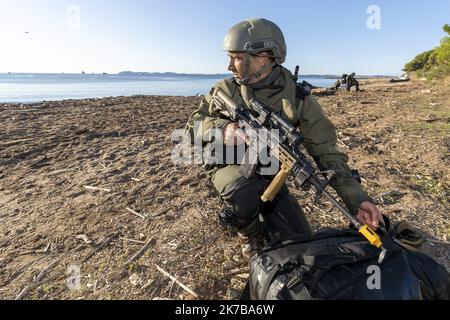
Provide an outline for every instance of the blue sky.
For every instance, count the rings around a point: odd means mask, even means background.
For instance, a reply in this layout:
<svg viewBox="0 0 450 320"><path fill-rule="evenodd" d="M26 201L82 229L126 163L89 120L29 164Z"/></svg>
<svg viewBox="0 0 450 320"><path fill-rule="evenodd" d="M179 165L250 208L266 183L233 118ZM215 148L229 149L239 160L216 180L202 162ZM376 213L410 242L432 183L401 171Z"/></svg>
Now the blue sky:
<svg viewBox="0 0 450 320"><path fill-rule="evenodd" d="M417 54L436 46L444 35L441 27L446 23L450 23L450 0L421 1L415 0L370 0L267 1L263 0L196 0L146 0L115 1L97 0L0 0L0 72L103 72L114 73L125 70L157 72L169 71L191 73L225 73L228 61L226 55L222 50L222 41L227 30L236 23L247 18L264 17L277 23L284 32L288 45L288 57L285 66L292 70L298 63L303 74L339 74L354 71L359 74L399 74L404 64ZM366 23L371 14L366 13L369 5L376 5L380 10L380 29L369 29Z"/></svg>

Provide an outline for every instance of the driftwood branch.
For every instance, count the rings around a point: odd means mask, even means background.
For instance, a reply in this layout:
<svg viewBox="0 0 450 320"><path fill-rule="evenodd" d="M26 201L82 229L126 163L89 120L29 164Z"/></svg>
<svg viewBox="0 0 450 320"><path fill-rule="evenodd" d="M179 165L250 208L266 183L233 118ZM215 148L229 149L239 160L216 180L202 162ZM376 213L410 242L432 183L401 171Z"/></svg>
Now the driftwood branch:
<svg viewBox="0 0 450 320"><path fill-rule="evenodd" d="M106 170L108 170L108 167L107 167L101 162L98 163Z"/></svg>
<svg viewBox="0 0 450 320"><path fill-rule="evenodd" d="M344 148L349 149L351 148L341 140L342 139L337 138L337 142L343 146Z"/></svg>
<svg viewBox="0 0 450 320"><path fill-rule="evenodd" d="M197 294L181 282L175 277L171 275L166 271L157 265L156 266L157 270L163 274L168 277L186 291L190 294L196 298L199 298L199 295Z"/></svg>
<svg viewBox="0 0 450 320"><path fill-rule="evenodd" d="M132 239L127 238L123 237L118 238L123 241L130 242L138 244L145 245L145 242L143 241Z"/></svg>
<svg viewBox="0 0 450 320"><path fill-rule="evenodd" d="M440 117L442 118L434 118L428 119L424 119L424 121L429 123L432 122L440 121L445 120L443 121L449 122L450 120L450 118L446 118Z"/></svg>
<svg viewBox="0 0 450 320"><path fill-rule="evenodd" d="M99 191L109 192L113 191L111 189L101 188L85 185L84 188L88 190Z"/></svg>
<svg viewBox="0 0 450 320"><path fill-rule="evenodd" d="M249 267L242 267L244 268L239 268L232 270L227 274L231 275L238 275L249 271L248 268Z"/></svg>
<svg viewBox="0 0 450 320"><path fill-rule="evenodd" d="M130 263L141 257L148 248L150 245L155 243L155 240L153 239L149 239L141 249L132 257L123 265L126 266L130 264Z"/></svg>
<svg viewBox="0 0 450 320"><path fill-rule="evenodd" d="M6 110L9 112L27 112L38 111L41 109L14 109L10 110Z"/></svg>
<svg viewBox="0 0 450 320"><path fill-rule="evenodd" d="M41 281L48 272L56 266L59 261L60 260L57 260L53 262L39 273L20 293L16 296L15 300L22 300L28 294L30 290L34 289Z"/></svg>
<svg viewBox="0 0 450 320"><path fill-rule="evenodd" d="M126 210L139 217L143 219L145 219L147 218L143 215L127 207Z"/></svg>

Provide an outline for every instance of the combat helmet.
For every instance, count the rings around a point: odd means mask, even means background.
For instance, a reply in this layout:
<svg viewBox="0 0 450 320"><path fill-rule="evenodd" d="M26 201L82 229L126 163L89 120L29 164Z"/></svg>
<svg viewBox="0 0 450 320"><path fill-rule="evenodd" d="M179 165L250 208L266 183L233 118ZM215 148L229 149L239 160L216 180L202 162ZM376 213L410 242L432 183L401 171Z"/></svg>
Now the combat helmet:
<svg viewBox="0 0 450 320"><path fill-rule="evenodd" d="M223 47L224 51L233 52L244 52L246 55L246 65L248 66L249 60L248 55L257 55L262 52L271 52L271 56L274 60L275 63L269 66L270 68L277 64L280 65L285 62L287 54L287 47L284 36L280 28L274 23L266 19L260 18L250 19L238 23L229 30L225 37ZM247 75L240 81L244 84L250 80L252 76L258 78L262 72L267 70L261 70L253 75Z"/></svg>
<svg viewBox="0 0 450 320"><path fill-rule="evenodd" d="M272 51L276 63L281 64L285 62L287 52L287 48L284 36L280 28L274 23L268 20L261 18L257 18L255 19L248 19L237 24L230 29L225 37L223 49L226 51L233 51L246 52L250 54L257 54L264 51Z"/></svg>

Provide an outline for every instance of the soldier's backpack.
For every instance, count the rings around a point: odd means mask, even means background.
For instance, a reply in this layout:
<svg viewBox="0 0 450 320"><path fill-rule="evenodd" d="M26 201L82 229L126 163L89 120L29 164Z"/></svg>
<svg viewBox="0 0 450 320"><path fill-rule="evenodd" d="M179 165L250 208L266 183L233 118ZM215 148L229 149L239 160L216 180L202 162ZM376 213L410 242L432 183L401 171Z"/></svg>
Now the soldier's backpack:
<svg viewBox="0 0 450 320"><path fill-rule="evenodd" d="M409 245L415 241L407 232L401 235L398 228L391 228L389 237L383 237L383 244L388 250L382 263L378 264L380 250L372 246L354 230L329 230L317 234L312 238L298 238L283 242L278 245L269 247L253 257L250 262L250 279L242 299L269 300L310 300L314 299L351 300L358 299L365 300L394 299L399 300L450 299L450 275L445 269L428 256ZM407 240L403 243L403 236Z"/></svg>

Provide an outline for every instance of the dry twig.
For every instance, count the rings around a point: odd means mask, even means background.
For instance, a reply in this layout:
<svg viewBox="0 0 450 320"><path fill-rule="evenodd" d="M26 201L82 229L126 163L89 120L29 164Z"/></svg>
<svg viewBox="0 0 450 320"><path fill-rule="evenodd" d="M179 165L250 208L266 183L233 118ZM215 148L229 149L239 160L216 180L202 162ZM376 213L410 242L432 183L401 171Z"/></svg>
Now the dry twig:
<svg viewBox="0 0 450 320"><path fill-rule="evenodd" d="M157 270L163 274L168 277L186 291L190 294L197 298L199 297L198 294L197 294L181 282L175 277L171 275L166 271L157 265L156 266Z"/></svg>
<svg viewBox="0 0 450 320"><path fill-rule="evenodd" d="M127 207L126 210L139 217L143 219L145 219L147 218L143 215L139 213L138 213L135 211Z"/></svg>
<svg viewBox="0 0 450 320"><path fill-rule="evenodd" d="M143 241L138 241L140 240L131 239L122 237L118 238L123 241L130 242L138 244L145 245L145 242Z"/></svg>
<svg viewBox="0 0 450 320"><path fill-rule="evenodd" d="M110 192L113 190L109 189L101 188L85 185L84 188L88 190L99 191Z"/></svg>
<svg viewBox="0 0 450 320"><path fill-rule="evenodd" d="M53 262L39 273L20 293L16 296L15 300L22 300L27 295L29 291L35 288L41 281L48 272L56 266L59 261L59 259Z"/></svg>
<svg viewBox="0 0 450 320"><path fill-rule="evenodd" d="M149 239L141 249L132 257L123 265L125 266L129 265L129 264L137 259L147 250L149 246L155 243L155 240L153 239Z"/></svg>

